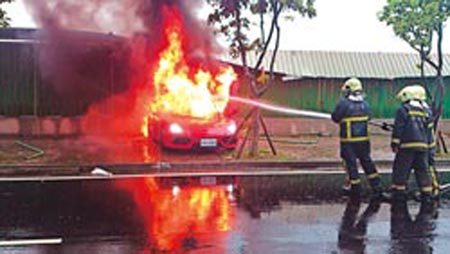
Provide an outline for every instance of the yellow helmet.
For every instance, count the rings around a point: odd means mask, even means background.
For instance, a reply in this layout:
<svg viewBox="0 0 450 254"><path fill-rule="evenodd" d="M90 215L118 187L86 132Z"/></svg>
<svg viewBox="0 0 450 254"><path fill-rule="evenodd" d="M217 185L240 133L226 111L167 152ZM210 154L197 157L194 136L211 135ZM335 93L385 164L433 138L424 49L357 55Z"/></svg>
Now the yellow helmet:
<svg viewBox="0 0 450 254"><path fill-rule="evenodd" d="M403 88L398 92L396 97L402 102L404 102L408 101L412 99L414 99L414 89L415 91L414 87L410 86L407 86Z"/></svg>
<svg viewBox="0 0 450 254"><path fill-rule="evenodd" d="M416 84L411 86L411 90L413 99L419 100L421 101L425 101L426 99L426 91L424 87L419 84Z"/></svg>
<svg viewBox="0 0 450 254"><path fill-rule="evenodd" d="M356 78L351 78L347 80L346 80L344 84L341 89L341 90L345 92L349 92L362 91L363 89L362 84L360 80Z"/></svg>

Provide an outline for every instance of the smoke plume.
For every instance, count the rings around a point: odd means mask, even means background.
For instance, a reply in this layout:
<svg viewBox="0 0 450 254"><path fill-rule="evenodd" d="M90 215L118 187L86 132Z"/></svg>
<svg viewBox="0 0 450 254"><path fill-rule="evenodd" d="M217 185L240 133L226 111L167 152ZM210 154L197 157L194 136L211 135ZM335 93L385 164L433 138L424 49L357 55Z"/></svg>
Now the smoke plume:
<svg viewBox="0 0 450 254"><path fill-rule="evenodd" d="M184 26L190 37L186 50L187 55L209 59L219 51L211 32L194 14L195 9L201 8L201 1L189 0L94 0L87 1L69 0L49 0L43 1L23 0L35 21L41 29L38 35L41 42L38 51L42 79L61 99L61 108L68 108L63 112L74 115L85 114L85 125L89 131L105 133L124 132L130 133L139 131L139 126L142 122L142 116L146 114L141 102L150 98L151 88L148 84L152 81L150 75L158 51L164 43L163 34L163 9L168 6L177 8L183 17Z"/></svg>

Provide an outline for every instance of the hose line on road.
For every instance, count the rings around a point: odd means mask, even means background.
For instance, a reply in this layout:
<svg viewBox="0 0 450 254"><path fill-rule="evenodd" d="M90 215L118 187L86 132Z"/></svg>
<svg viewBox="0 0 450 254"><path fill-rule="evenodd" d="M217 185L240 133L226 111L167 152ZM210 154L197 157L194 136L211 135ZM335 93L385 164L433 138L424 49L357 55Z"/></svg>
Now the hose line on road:
<svg viewBox="0 0 450 254"><path fill-rule="evenodd" d="M19 140L18 139L15 143L20 146L30 150L34 152L33 154L25 157L25 159L30 160L28 159L33 159L44 155L46 153L43 150L37 147L23 142Z"/></svg>

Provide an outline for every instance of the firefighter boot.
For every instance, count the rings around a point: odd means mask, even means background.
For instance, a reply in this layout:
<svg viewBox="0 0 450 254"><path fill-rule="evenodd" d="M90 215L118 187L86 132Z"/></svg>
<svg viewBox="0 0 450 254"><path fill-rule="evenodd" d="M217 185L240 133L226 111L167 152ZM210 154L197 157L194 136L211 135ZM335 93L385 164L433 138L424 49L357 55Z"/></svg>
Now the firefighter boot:
<svg viewBox="0 0 450 254"><path fill-rule="evenodd" d="M362 189L361 184L352 184L350 188L349 195L352 198L359 198L361 197Z"/></svg>
<svg viewBox="0 0 450 254"><path fill-rule="evenodd" d="M373 189L371 195L370 199L371 201L386 202L390 202L391 198L390 194L384 191L383 190L381 186Z"/></svg>
<svg viewBox="0 0 450 254"><path fill-rule="evenodd" d="M351 186L349 183L344 184L341 188L341 191L342 195L346 196L350 196Z"/></svg>
<svg viewBox="0 0 450 254"><path fill-rule="evenodd" d="M406 202L407 200L407 195L406 191L402 190L397 190L393 189L391 195L391 202Z"/></svg>
<svg viewBox="0 0 450 254"><path fill-rule="evenodd" d="M422 192L420 196L420 202L423 204L432 204L434 202L433 199L433 195L431 193L427 192Z"/></svg>

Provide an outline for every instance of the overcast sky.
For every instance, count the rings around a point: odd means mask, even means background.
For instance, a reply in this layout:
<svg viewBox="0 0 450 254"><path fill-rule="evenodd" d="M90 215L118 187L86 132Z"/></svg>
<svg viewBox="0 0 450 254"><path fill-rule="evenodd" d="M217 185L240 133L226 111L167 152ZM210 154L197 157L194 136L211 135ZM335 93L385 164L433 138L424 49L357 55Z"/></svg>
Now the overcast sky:
<svg viewBox="0 0 450 254"><path fill-rule="evenodd" d="M395 36L391 28L378 21L377 14L382 8L386 1L382 0L316 0L317 15L314 19L298 18L293 22L282 22L282 28L281 49L326 50L353 51L398 52L413 52L407 44ZM2 5L6 10L9 16L12 20L12 26L17 27L34 27L36 26L24 7L21 0L16 0L11 4L6 4ZM450 30L447 25L444 36L444 53L450 53Z"/></svg>

